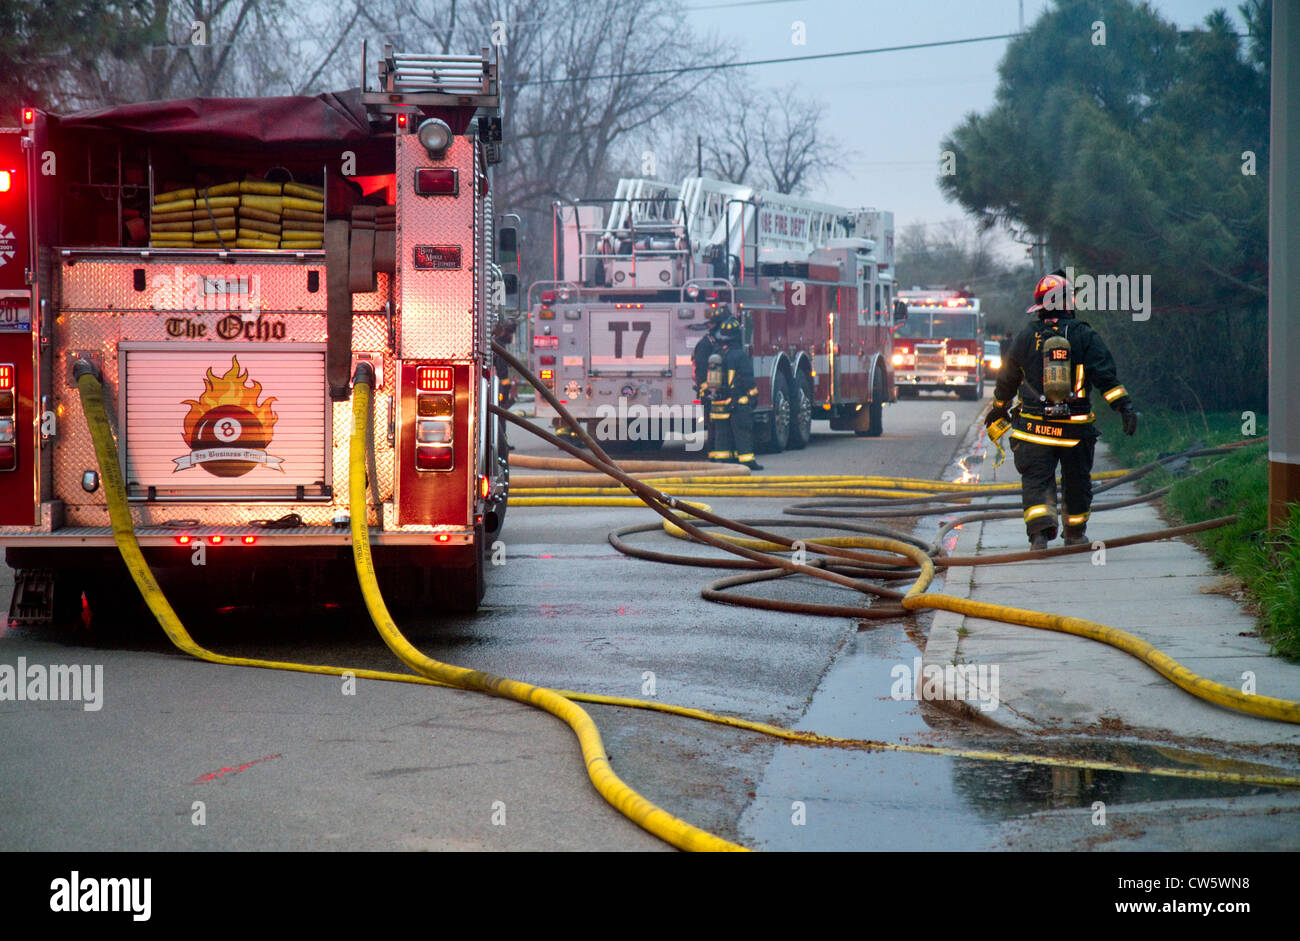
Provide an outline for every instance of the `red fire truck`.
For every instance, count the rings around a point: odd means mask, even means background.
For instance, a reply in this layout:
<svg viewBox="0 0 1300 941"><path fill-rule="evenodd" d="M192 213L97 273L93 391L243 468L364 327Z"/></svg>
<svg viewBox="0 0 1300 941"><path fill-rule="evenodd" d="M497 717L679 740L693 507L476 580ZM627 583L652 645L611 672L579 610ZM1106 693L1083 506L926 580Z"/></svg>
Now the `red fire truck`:
<svg viewBox="0 0 1300 941"><path fill-rule="evenodd" d="M239 597L335 600L353 578L347 552L350 376L365 361L375 369L369 517L381 583L396 606L436 612L476 608L483 592L484 547L502 527L508 477L495 420L485 410L498 397L488 338L496 317L491 165L500 157L497 64L488 57L402 55L385 48L376 87L314 97L203 99L135 104L62 117L24 108L19 129L0 133L0 540L17 578L10 619L41 623L88 602L95 613L134 595L114 547L105 496L72 370L89 366L102 378L139 542L151 564L226 606Z"/></svg>
<svg viewBox="0 0 1300 941"><path fill-rule="evenodd" d="M597 438L658 444L679 430L690 448L703 446L691 353L720 309L740 317L759 389L755 418L758 442L772 452L808 445L813 418L828 419L832 428L874 437L882 432L882 406L894 397L890 357L893 295L893 213L869 209L852 210L700 177L689 177L680 186L647 179L621 179L612 200L557 203L554 209L554 280L533 285L528 296L535 373L553 389L575 416L590 423ZM559 423L552 409L539 402L537 414Z"/></svg>
<svg viewBox="0 0 1300 941"><path fill-rule="evenodd" d="M984 395L985 372L983 343L984 325L979 299L955 290L912 290L898 292L898 305L905 318L895 331L892 360L899 397L914 397L923 390L956 392L960 398L977 400Z"/></svg>

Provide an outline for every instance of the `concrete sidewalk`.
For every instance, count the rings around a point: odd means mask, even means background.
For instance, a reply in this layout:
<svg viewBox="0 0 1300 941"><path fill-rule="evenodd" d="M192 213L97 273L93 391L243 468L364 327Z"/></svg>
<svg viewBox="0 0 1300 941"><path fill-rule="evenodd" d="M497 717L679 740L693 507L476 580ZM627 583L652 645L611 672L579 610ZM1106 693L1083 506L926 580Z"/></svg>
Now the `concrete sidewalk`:
<svg viewBox="0 0 1300 941"><path fill-rule="evenodd" d="M1106 550L1104 560L1095 552L1022 563L953 569L942 592L1025 609L1073 615L1117 627L1148 641L1192 671L1226 685L1243 688L1243 674L1253 673L1257 694L1300 701L1300 667L1268 655L1268 644L1255 635L1255 621L1237 601L1205 590L1219 580L1206 556L1188 542L1177 539ZM1085 638L937 611L923 653L925 665L972 664L998 666L998 706L982 715L1011 730L1113 733L1177 741L1204 739L1237 745L1300 744L1300 725L1259 718L1210 704L1182 690L1130 654ZM1017 518L965 525L952 555L988 554L1028 549L1023 521ZM1094 543L1166 527L1152 502L1093 514L1087 532ZM1009 451L1005 464L994 470L991 447L980 470L981 480L1019 484ZM1138 494L1136 485L1128 484L1101 494L1098 503ZM1095 472L1116 467L1102 442L1098 447Z"/></svg>

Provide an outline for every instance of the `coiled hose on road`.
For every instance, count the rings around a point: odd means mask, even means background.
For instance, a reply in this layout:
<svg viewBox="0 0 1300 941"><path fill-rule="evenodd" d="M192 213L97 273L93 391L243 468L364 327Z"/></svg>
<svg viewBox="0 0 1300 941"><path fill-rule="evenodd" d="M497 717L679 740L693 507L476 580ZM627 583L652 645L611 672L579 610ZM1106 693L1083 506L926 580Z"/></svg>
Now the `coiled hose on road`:
<svg viewBox="0 0 1300 941"><path fill-rule="evenodd" d="M750 542L715 537L671 514L673 509L757 539L775 548L792 548L795 541L675 500L620 472L591 436L571 417L544 383L538 382L518 360L500 347L493 347L545 397L592 453L588 454L539 429L531 429L603 473L621 479L625 486L692 539L756 561L773 563L752 575L730 577L705 589L704 595L711 600L732 600L718 590L749 579L774 579L796 571L885 598L896 598L902 611L943 609L965 615L1076 635L1105 643L1134 656L1189 693L1217 705L1265 718L1300 724L1300 702L1245 692L1196 674L1144 640L1112 626L1069 616L1033 611L927 592L936 563L930 554L903 539L864 534L836 541L892 553L893 557L872 557L814 540L799 544L807 551L832 556L840 569L864 562L876 572L882 567L896 567L900 556L916 563L918 574L910 589L902 595L833 571L831 566L808 566L761 552ZM1031 551L960 560L948 558L945 565L1019 561L1091 549L1087 545L1040 552ZM1225 517L1186 527L1127 537L1123 544L1158 540L1227 524L1236 517ZM525 420L494 407L496 413L527 427ZM1112 487L1138 473L1125 471L1113 479ZM1200 453L1219 453L1218 449L1203 449ZM889 606L887 617L899 611ZM1117 546L1122 541L1113 539L1108 546Z"/></svg>
<svg viewBox="0 0 1300 941"><path fill-rule="evenodd" d="M547 710L567 721L578 736L593 784L606 800L639 825L681 849L744 849L676 818L640 797L617 778L609 767L595 726L582 710L569 706L576 701L651 710L753 731L797 743L876 751L893 751L978 760L1121 772L1267 786L1300 787L1300 778L1268 774L1246 774L1179 768L1150 768L1119 763L969 749L944 748L829 737L666 703L536 687L431 660L409 644L388 616L374 582L365 517L365 452L370 387L365 381L358 383L359 399L355 399L350 481L354 554L368 607L386 644L419 675L224 656L202 647L193 640L167 601L141 553L126 497L115 443L104 406L102 385L92 366L79 362L74 372L101 473L115 541L132 578L169 640L183 653L217 664L332 675L348 674L374 680L467 688L508 696ZM836 575L705 537L699 540L758 562L788 563L793 570L818 575ZM896 563L899 555L873 556L834 547L812 550L871 565ZM730 527L755 538L771 540L771 535L741 523ZM683 504L664 494L657 495L669 518ZM912 546L918 556L900 553L925 567L929 556Z"/></svg>

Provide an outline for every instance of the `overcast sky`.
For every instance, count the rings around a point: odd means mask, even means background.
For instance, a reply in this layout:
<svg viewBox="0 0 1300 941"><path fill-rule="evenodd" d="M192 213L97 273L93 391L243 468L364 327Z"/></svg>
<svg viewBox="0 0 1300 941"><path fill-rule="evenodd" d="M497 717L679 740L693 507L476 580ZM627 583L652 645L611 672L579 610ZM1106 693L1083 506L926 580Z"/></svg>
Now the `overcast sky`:
<svg viewBox="0 0 1300 941"><path fill-rule="evenodd" d="M894 211L898 229L915 222L934 223L963 216L959 206L946 201L937 186L939 141L971 111L984 112L992 105L997 81L996 67L1006 50L1006 39L958 46L753 67L750 72L761 85L795 84L824 103L830 132L849 151L844 170L834 173L807 195L845 207L870 206ZM741 59L760 59L1015 33L1019 29L1020 0L687 0L694 28L733 39ZM1201 0L1156 0L1151 4L1163 18L1187 29L1201 24L1212 10L1224 7L1244 32L1236 4ZM1029 26L1049 4L1044 0L1024 0L1024 22ZM806 46L792 44L793 22L806 24ZM1003 251L1024 254L1008 241Z"/></svg>

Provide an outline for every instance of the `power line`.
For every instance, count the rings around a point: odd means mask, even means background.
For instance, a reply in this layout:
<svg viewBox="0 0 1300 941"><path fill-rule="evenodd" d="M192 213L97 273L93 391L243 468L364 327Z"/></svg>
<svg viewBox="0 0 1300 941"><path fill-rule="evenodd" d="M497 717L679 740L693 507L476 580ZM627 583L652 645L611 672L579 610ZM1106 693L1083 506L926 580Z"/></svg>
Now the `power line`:
<svg viewBox="0 0 1300 941"><path fill-rule="evenodd" d="M576 82L660 75L674 75L702 71L709 71L765 65L849 57L892 52L925 49L1002 40L1016 38L1019 34L1014 33L962 39L909 44L829 53L773 58L690 66L577 76L502 83L515 88Z"/></svg>
<svg viewBox="0 0 1300 941"><path fill-rule="evenodd" d="M806 0L733 0L733 2L726 2L684 7L686 11L702 10L777 4L806 2Z"/></svg>

